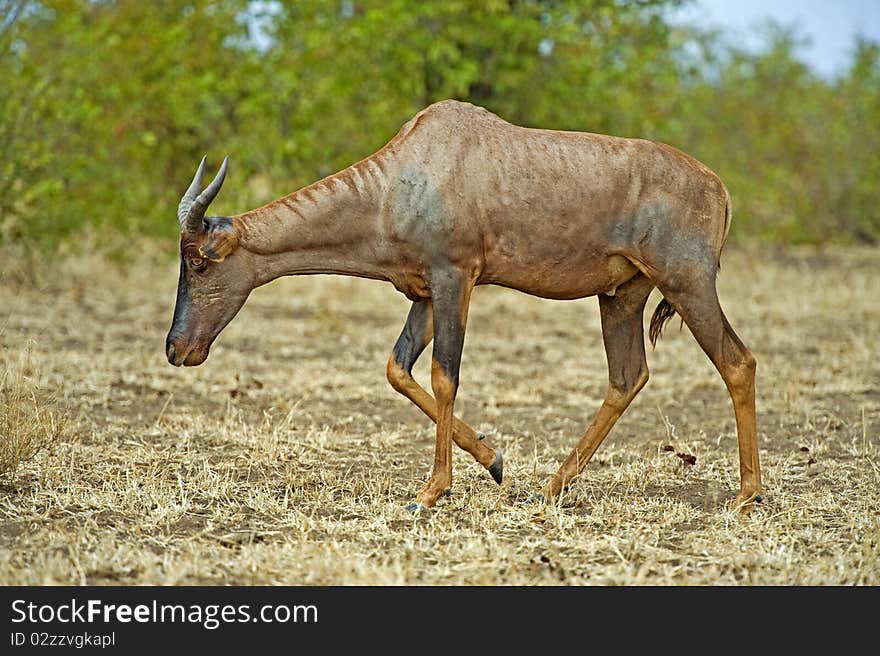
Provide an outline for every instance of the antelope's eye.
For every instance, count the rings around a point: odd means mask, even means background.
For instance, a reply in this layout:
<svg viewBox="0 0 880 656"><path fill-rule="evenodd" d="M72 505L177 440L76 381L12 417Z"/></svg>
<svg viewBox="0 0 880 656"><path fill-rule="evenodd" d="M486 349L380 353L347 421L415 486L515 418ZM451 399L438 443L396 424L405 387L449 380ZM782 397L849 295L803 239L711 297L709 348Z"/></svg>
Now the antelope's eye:
<svg viewBox="0 0 880 656"><path fill-rule="evenodd" d="M205 259L199 256L194 257L190 258L189 263L192 268L198 270L204 268L205 264Z"/></svg>

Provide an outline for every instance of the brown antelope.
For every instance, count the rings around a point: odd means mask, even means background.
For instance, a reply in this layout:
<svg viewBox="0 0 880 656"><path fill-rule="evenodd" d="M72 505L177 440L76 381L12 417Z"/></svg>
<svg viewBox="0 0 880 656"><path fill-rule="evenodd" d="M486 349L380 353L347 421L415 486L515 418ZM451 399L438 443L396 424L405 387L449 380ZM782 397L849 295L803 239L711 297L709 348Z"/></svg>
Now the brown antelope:
<svg viewBox="0 0 880 656"><path fill-rule="evenodd" d="M549 299L575 299L597 295L610 378L605 399L580 441L536 499L553 499L581 472L612 427L648 379L642 315L650 292L657 287L663 296L650 321L649 337L654 345L666 320L677 312L720 373L732 398L738 435L741 485L735 504L746 510L761 492L755 413L755 358L731 328L718 302L715 281L731 218L729 191L708 167L668 145L644 140L513 126L485 109L462 102L444 100L419 112L381 150L339 172L259 208L231 217L204 217L226 176L228 157L209 186L200 193L204 158L179 205L181 267L174 318L166 343L167 358L172 365L199 365L207 358L212 342L241 308L252 289L285 275L332 273L389 281L413 303L387 365L388 382L436 423L436 445L431 477L409 508L415 511L431 506L452 486L452 441L470 454L501 483L502 456L453 413L470 297L475 284L496 284ZM432 339L431 396L411 375L414 363Z"/></svg>

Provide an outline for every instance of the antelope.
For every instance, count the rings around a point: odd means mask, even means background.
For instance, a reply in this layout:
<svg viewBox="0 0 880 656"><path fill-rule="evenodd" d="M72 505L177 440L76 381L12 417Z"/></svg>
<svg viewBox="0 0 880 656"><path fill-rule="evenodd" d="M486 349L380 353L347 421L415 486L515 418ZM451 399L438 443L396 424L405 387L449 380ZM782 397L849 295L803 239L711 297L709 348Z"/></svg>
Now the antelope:
<svg viewBox="0 0 880 656"><path fill-rule="evenodd" d="M756 360L727 321L717 297L716 278L731 219L730 195L719 177L697 160L663 143L589 133L519 127L472 103L445 100L422 109L380 150L343 170L256 209L230 217L204 216L227 176L228 156L211 183L201 192L205 157L179 204L180 272L173 322L165 344L169 363L194 367L204 362L215 339L241 308L253 289L284 275L340 274L390 282L413 303L387 364L387 380L437 425L431 477L408 508L416 513L433 506L452 485L452 442L470 454L500 485L503 474L502 454L453 413L470 298L475 285L500 285L542 298L571 299L598 296L609 381L604 401L575 448L533 500L539 503L557 498L584 468L623 412L648 380L642 313L655 286L663 296L649 323L649 339L654 346L666 321L677 312L721 375L734 405L740 465L740 488L733 505L746 512L761 496L755 403ZM412 367L432 339L431 394L413 379Z"/></svg>

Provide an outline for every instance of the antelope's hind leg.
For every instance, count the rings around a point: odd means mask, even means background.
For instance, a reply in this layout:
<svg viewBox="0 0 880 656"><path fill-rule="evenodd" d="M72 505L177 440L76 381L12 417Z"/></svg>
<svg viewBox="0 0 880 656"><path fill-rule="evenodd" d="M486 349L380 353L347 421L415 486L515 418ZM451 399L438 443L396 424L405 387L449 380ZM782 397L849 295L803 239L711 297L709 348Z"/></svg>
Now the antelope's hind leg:
<svg viewBox="0 0 880 656"><path fill-rule="evenodd" d="M422 301L413 303L402 331L389 358L387 366L387 378L392 387L411 401L427 416L435 423L437 422L437 405L434 398L423 388L417 382L412 375L413 366L433 337L432 301ZM484 437L458 418L453 416L453 439L457 446L471 454L477 462L489 471L496 483L501 484L503 475L503 462L501 452L493 449L484 441Z"/></svg>
<svg viewBox="0 0 880 656"><path fill-rule="evenodd" d="M551 499L560 494L585 467L613 426L648 380L648 369L645 355L643 317L645 303L655 285L642 274L638 274L619 288L614 296L599 295L599 302L603 337L609 372L609 383L603 403L577 446L563 463L558 471L542 490L541 495L546 499Z"/></svg>
<svg viewBox="0 0 880 656"><path fill-rule="evenodd" d="M745 512L751 509L753 501L761 501L761 477L757 441L755 394L756 359L736 334L725 317L719 302L715 285L715 271L710 275L695 275L689 277L694 283L684 290L680 285L668 290L662 283L657 286L686 323L699 344L718 370L731 396L735 414L740 464L741 488L733 504Z"/></svg>

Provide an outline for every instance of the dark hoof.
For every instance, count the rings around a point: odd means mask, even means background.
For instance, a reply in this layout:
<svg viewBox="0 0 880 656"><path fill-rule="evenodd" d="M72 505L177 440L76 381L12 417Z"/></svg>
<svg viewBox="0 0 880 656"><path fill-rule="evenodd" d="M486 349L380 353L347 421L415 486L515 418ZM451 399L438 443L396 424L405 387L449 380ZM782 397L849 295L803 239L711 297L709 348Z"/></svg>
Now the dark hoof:
<svg viewBox="0 0 880 656"><path fill-rule="evenodd" d="M481 433L482 432L477 432L476 435L477 440L481 441L486 439L484 438L486 438L485 434Z"/></svg>
<svg viewBox="0 0 880 656"><path fill-rule="evenodd" d="M754 498L754 502L758 503L762 503L763 501L763 497L762 495L758 495Z"/></svg>
<svg viewBox="0 0 880 656"><path fill-rule="evenodd" d="M443 491L443 495L446 497L451 497L453 493L451 489L448 488Z"/></svg>
<svg viewBox="0 0 880 656"><path fill-rule="evenodd" d="M427 507L420 503L412 503L406 506L406 510L415 515L419 514L423 511L427 511Z"/></svg>
<svg viewBox="0 0 880 656"><path fill-rule="evenodd" d="M503 460L502 453L499 449L496 453L496 456L493 462L488 469L495 482L500 485L503 479Z"/></svg>
<svg viewBox="0 0 880 656"><path fill-rule="evenodd" d="M526 505L541 505L546 504L546 500L543 494L539 493L536 493L527 498L523 503Z"/></svg>

